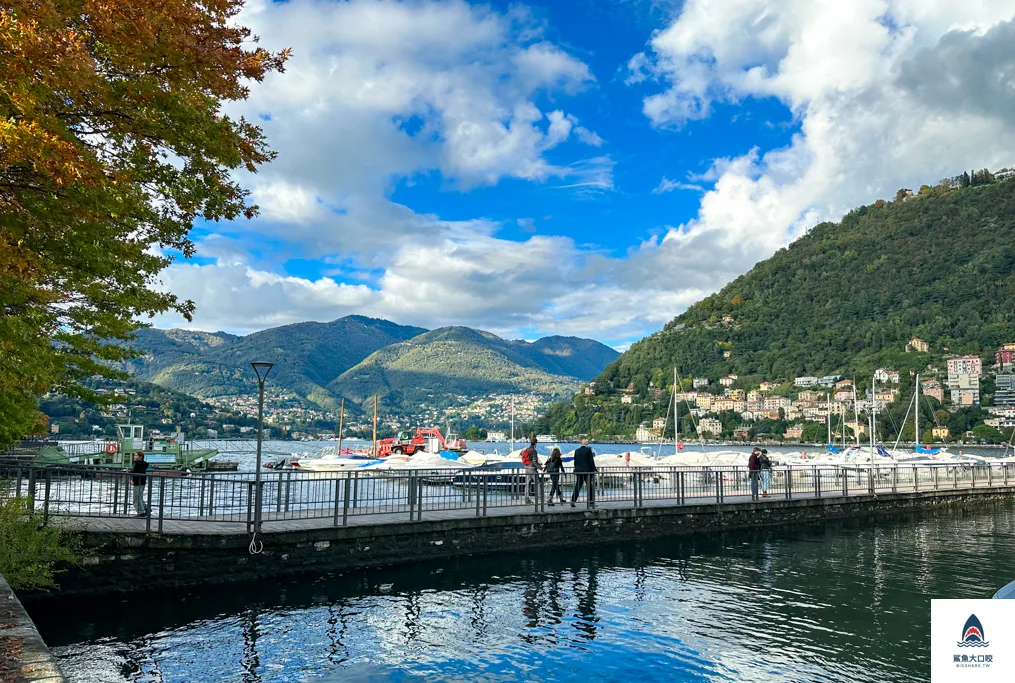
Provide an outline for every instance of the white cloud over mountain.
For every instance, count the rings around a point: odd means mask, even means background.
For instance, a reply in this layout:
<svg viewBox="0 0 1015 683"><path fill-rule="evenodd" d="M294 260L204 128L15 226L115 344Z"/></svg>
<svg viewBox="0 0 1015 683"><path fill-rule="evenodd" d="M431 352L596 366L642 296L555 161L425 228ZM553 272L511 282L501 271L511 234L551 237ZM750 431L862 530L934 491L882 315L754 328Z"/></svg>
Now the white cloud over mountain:
<svg viewBox="0 0 1015 683"><path fill-rule="evenodd" d="M518 241L500 236L502 226L482 217L451 221L390 200L392 186L437 173L453 192L465 192L506 182L542 183L566 192L609 193L613 185L618 153L568 105L571 96L597 87L596 77L572 49L552 43L540 21L521 4L502 12L456 0L295 0L287 3L251 2L242 18L270 48L294 47L287 73L269 77L236 112L261 121L278 160L247 180L263 213L252 223L216 226L223 234L199 244L199 253L218 260L208 265L174 264L164 275L165 286L198 303L197 327L239 330L360 313L428 326L465 323L512 335L522 330L586 335L619 342L654 329L821 220L837 218L853 206L969 168L1006 166L1015 147L1014 2L762 0L690 0L628 63L629 82L651 90L642 103L646 120L662 137L716 114L719 105L745 106L750 100L774 99L790 110L799 129L784 149L746 148L731 158L715 159L709 172L693 178L684 167L670 170L653 192L704 187L697 215L675 227L629 224L631 250L619 257L599 252L574 236L532 234ZM282 256L338 263L354 283L281 276ZM658 226L666 230L660 238L643 238Z"/></svg>

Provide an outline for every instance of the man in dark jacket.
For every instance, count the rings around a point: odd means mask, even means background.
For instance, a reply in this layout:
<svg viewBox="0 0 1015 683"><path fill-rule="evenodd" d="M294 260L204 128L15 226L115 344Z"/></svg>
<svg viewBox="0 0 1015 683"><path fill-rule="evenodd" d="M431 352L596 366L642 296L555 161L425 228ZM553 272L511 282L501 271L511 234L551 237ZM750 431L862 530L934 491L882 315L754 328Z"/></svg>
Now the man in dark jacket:
<svg viewBox="0 0 1015 683"><path fill-rule="evenodd" d="M133 456L133 463L131 480L133 492L133 503L138 517L146 517L150 512L144 499L144 491L147 477L145 475L148 469L149 465L145 460L142 452L135 452Z"/></svg>
<svg viewBox="0 0 1015 683"><path fill-rule="evenodd" d="M758 489L759 475L761 467L760 462L760 449L756 447L750 456L748 464L751 492L751 496L752 500L758 500Z"/></svg>
<svg viewBox="0 0 1015 683"><path fill-rule="evenodd" d="M583 486L587 484L588 488L587 498L589 507L595 508L594 485L595 472L597 471L594 459L594 452L589 448L587 439L582 439L581 446L574 452L574 471L576 475L576 484L571 499L570 507L575 507L575 503Z"/></svg>

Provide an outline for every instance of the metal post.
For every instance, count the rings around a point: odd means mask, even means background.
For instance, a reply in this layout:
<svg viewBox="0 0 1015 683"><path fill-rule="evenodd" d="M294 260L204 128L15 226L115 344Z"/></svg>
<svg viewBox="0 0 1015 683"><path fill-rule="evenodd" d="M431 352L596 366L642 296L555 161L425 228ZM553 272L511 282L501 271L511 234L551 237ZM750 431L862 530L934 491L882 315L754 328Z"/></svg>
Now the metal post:
<svg viewBox="0 0 1015 683"><path fill-rule="evenodd" d="M206 484L204 475L200 475L199 498L199 502L198 517L203 516L204 509L205 489L205 484Z"/></svg>
<svg viewBox="0 0 1015 683"><path fill-rule="evenodd" d="M255 481L256 505L254 521L254 533L261 533L261 479L262 457L264 388L265 380L274 364L267 362L252 362L251 365L254 369L258 380L258 426L256 448L256 460Z"/></svg>
<svg viewBox="0 0 1015 683"><path fill-rule="evenodd" d="M476 517L481 516L481 497L479 488L481 484L480 483L481 480L476 476L483 476L481 475L474 475L470 474L469 476L471 481L475 482L475 491L476 513Z"/></svg>
<svg viewBox="0 0 1015 683"><path fill-rule="evenodd" d="M351 482L347 474L345 478L344 486L343 505L343 526L348 525L349 501L351 486Z"/></svg>
<svg viewBox="0 0 1015 683"><path fill-rule="evenodd" d="M247 498L247 532L250 533L253 529L254 520L253 517L253 500L254 496L253 491L254 484L251 482L247 482L248 493Z"/></svg>
<svg viewBox="0 0 1015 683"><path fill-rule="evenodd" d="M953 488L956 489L958 488L958 484L957 467L952 466L953 484Z"/></svg>
<svg viewBox="0 0 1015 683"><path fill-rule="evenodd" d="M849 489L848 474L848 470L840 470L842 477L842 494L844 497L848 497Z"/></svg>
<svg viewBox="0 0 1015 683"><path fill-rule="evenodd" d="M214 515L213 507L214 509L215 474L209 472L209 489L208 512L209 517Z"/></svg>
<svg viewBox="0 0 1015 683"><path fill-rule="evenodd" d="M680 505L685 505L685 474L682 470L678 474L678 500Z"/></svg>
<svg viewBox="0 0 1015 683"><path fill-rule="evenodd" d="M353 476L353 480L352 487L353 487L351 503L351 507L355 508L357 506L359 486L359 473L354 471Z"/></svg>
<svg viewBox="0 0 1015 683"><path fill-rule="evenodd" d="M988 487L993 487L993 478L992 474L993 466L988 463L987 467L988 471Z"/></svg>
<svg viewBox="0 0 1015 683"><path fill-rule="evenodd" d="M482 516L487 516L487 509L488 489L489 477L485 475L483 479L482 502Z"/></svg>
<svg viewBox="0 0 1015 683"><path fill-rule="evenodd" d="M544 480L540 473L537 472L536 477L536 489L535 512L545 512Z"/></svg>
<svg viewBox="0 0 1015 683"><path fill-rule="evenodd" d="M784 477L784 483L785 495L786 499L791 499L792 493L792 469L787 469L783 471Z"/></svg>
<svg viewBox="0 0 1015 683"><path fill-rule="evenodd" d="M970 467L971 477L971 484L970 488L975 488L976 486L976 479L975 475L976 471L976 466L974 465Z"/></svg>
<svg viewBox="0 0 1015 683"><path fill-rule="evenodd" d="M290 506L290 497L291 483L292 471L290 470L286 472L285 498L284 501L284 511L288 513Z"/></svg>
<svg viewBox="0 0 1015 683"><path fill-rule="evenodd" d="M897 492L898 482L898 466L892 467L892 492L895 493Z"/></svg>
<svg viewBox="0 0 1015 683"><path fill-rule="evenodd" d="M164 509L165 491L166 479L163 477L159 477L159 482L160 492L158 514L158 532L162 534L163 528ZM150 508L149 510L149 519L150 517Z"/></svg>
<svg viewBox="0 0 1015 683"><path fill-rule="evenodd" d="M146 524L146 533L150 533L151 529L151 519L152 499L154 484L150 479L146 481L147 485L146 508L148 514L145 516ZM160 507L161 505L161 496L160 498Z"/></svg>
<svg viewBox="0 0 1015 683"><path fill-rule="evenodd" d="M50 496L51 486L51 472L48 468L45 473L44 508L44 513L43 518L45 524L48 520L48 513ZM33 511L34 509L34 501L33 503Z"/></svg>
<svg viewBox="0 0 1015 683"><path fill-rule="evenodd" d="M423 477L416 477L417 495L417 499L416 520L420 521L422 516L423 506Z"/></svg>
<svg viewBox="0 0 1015 683"><path fill-rule="evenodd" d="M282 508L282 494L281 477L280 473L275 473L274 477L276 484L276 513L280 513Z"/></svg>
<svg viewBox="0 0 1015 683"><path fill-rule="evenodd" d="M935 491L939 489L939 470L936 466L933 469L933 477L934 489Z"/></svg>
<svg viewBox="0 0 1015 683"><path fill-rule="evenodd" d="M332 519L332 527L338 527L338 495L339 491L338 488L342 480L337 477L335 479L335 513ZM345 525L345 515L342 518L342 524ZM349 481L348 476L344 480ZM349 508L347 503L345 509ZM348 504L348 498L345 499Z"/></svg>
<svg viewBox="0 0 1015 683"><path fill-rule="evenodd" d="M913 466L914 491L919 491L919 471L917 466Z"/></svg>

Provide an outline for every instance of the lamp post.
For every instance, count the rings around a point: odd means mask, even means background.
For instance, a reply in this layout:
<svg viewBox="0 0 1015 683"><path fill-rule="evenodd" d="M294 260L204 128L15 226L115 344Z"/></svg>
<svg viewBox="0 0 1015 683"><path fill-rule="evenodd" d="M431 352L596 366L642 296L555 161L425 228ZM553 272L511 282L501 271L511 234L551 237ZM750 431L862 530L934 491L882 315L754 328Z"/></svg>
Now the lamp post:
<svg viewBox="0 0 1015 683"><path fill-rule="evenodd" d="M252 362L251 364L257 376L259 393L258 410L258 425L256 455L255 486L255 533L259 533L261 524L261 480L263 425L264 384L267 376L274 364L269 362Z"/></svg>

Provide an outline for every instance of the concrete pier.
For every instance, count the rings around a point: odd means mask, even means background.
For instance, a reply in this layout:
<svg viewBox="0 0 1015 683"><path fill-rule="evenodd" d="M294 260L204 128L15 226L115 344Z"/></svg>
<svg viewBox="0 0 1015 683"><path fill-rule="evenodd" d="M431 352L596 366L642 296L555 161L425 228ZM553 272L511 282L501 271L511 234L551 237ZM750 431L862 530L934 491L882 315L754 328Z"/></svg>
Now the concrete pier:
<svg viewBox="0 0 1015 683"><path fill-rule="evenodd" d="M0 681L7 683L65 683L66 679L61 672L58 665L13 591L4 578L0 575Z"/></svg>

